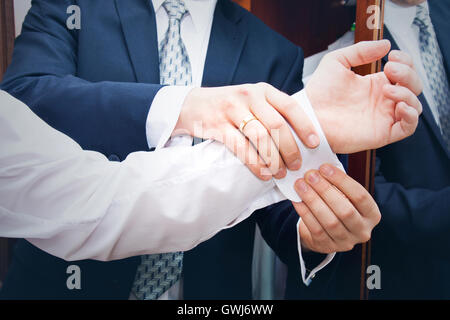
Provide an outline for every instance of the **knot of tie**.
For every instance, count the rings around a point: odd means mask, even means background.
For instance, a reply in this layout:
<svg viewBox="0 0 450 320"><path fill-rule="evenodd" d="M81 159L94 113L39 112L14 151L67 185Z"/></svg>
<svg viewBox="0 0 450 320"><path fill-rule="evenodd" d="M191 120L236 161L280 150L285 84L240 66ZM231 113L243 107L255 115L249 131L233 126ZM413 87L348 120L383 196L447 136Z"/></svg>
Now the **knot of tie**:
<svg viewBox="0 0 450 320"><path fill-rule="evenodd" d="M170 19L181 21L184 15L188 12L186 8L185 4L183 0L166 0L162 5L166 11Z"/></svg>
<svg viewBox="0 0 450 320"><path fill-rule="evenodd" d="M413 23L419 27L422 31L428 31L431 25L431 20L428 8L423 4L421 4L416 6L416 15Z"/></svg>

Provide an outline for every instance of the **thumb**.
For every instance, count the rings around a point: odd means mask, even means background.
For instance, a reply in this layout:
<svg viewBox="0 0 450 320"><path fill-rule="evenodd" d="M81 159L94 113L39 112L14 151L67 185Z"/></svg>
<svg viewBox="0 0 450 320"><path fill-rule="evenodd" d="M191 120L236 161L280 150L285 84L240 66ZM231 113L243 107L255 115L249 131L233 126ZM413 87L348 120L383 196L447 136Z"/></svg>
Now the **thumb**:
<svg viewBox="0 0 450 320"><path fill-rule="evenodd" d="M335 51L330 55L343 64L347 68L354 67L371 63L376 61L387 55L390 49L391 45L389 40L381 40L377 41L363 41L348 47L343 48Z"/></svg>

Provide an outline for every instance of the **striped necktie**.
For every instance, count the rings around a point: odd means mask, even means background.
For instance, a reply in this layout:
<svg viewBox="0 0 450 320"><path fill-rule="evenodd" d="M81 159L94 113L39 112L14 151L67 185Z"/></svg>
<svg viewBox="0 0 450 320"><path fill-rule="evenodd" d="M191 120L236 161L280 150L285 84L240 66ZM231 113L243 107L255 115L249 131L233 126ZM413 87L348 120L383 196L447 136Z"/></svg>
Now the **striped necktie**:
<svg viewBox="0 0 450 320"><path fill-rule="evenodd" d="M423 4L417 6L417 11L415 19L413 23L418 26L420 31L419 36L421 59L428 78L433 97L436 104L439 115L439 122L444 142L448 150L450 151L450 93L448 79L444 67L443 59L429 13L428 7Z"/></svg>
<svg viewBox="0 0 450 320"><path fill-rule="evenodd" d="M181 37L180 29L181 19L188 13L183 0L166 0L162 5L166 11L169 19L168 28L164 38L160 44L159 52L160 74L160 83L167 85L180 85L187 86L192 84L192 73L190 61L184 44ZM145 300L156 300L180 279L182 268L183 252L176 252L174 253L167 253L147 255L141 256L141 263L138 267L132 291L138 299Z"/></svg>

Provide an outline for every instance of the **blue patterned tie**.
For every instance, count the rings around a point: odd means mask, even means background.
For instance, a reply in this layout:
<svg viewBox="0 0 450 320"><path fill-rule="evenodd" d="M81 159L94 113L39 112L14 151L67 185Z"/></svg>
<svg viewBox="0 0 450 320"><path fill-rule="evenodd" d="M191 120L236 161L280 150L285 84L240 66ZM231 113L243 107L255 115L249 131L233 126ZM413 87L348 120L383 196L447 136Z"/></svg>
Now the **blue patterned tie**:
<svg viewBox="0 0 450 320"><path fill-rule="evenodd" d="M424 4L422 4L417 6L417 11L414 24L418 26L420 30L419 38L420 44L421 57L424 68L428 78L433 97L438 109L439 116L439 120L444 142L446 145L448 150L450 150L450 93L448 81L444 67L443 59L431 20L428 9Z"/></svg>
<svg viewBox="0 0 450 320"><path fill-rule="evenodd" d="M190 61L184 44L181 38L180 27L181 20L188 11L187 11L183 0L166 0L163 4L169 18L169 25L165 37L161 42L159 51L160 57L160 83L168 85L180 85L187 86L192 84L192 73Z"/></svg>
<svg viewBox="0 0 450 320"><path fill-rule="evenodd" d="M160 74L160 83L168 85L180 85L187 86L192 84L192 73L191 66L187 52L181 37L180 28L181 20L188 11L187 11L183 0L166 0L162 5L166 11L169 18L168 29L164 38L161 42L159 50ZM182 252L168 253L147 255L141 256L141 263L138 267L132 291L138 299L145 300L156 300L179 280L181 275L183 256Z"/></svg>

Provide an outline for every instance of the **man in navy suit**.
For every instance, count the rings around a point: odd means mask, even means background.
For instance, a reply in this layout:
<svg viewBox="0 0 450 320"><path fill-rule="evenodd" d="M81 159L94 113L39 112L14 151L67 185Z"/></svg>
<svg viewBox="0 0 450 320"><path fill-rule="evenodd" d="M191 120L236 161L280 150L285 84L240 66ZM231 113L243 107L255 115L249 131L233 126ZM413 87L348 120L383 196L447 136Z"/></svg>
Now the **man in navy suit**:
<svg viewBox="0 0 450 320"><path fill-rule="evenodd" d="M156 112L152 103L164 89L160 84L160 63L168 56L159 56L158 47L162 23L155 23L163 9L152 7L157 1L142 0L88 1L62 1L55 2L35 1L24 23L23 33L17 41L12 63L2 85L5 90L26 103L42 118L54 127L75 139L83 148L100 151L114 161L121 161L131 152L157 147L165 133L156 134L153 144L149 146L147 118ZM193 39L183 50L195 52L191 57L191 65L182 64L183 71L192 68L192 79L185 83L198 83L205 87L216 87L263 81L291 95L302 88L301 77L303 62L302 51L274 32L249 13L227 0L220 0L211 9L211 22L192 19L190 28L197 31L210 28L210 35ZM184 298L251 298L251 269L254 231L256 221L260 224L264 236L280 257L299 275L299 258L297 248L297 227L298 215L290 203L286 202L266 209L233 228L220 233L212 239L183 255ZM2 293L6 297L33 298L106 298L127 299L131 291L137 268L141 261L140 257L105 263L94 261L67 262L44 253L23 240L17 244L12 267ZM77 264L83 272L81 291L71 291L66 288L67 267L71 264ZM66 9L75 4L80 5L82 16L81 29L68 29ZM307 259L314 266L324 258L320 255L306 252ZM224 90L245 97L250 92L248 87ZM410 81L411 91L417 93L421 90L415 81ZM329 246L325 249L316 251L327 253L343 250ZM276 89L263 86L276 96L281 97ZM414 79L414 74L408 66L408 71L407 79ZM180 119L189 118L192 113L180 113ZM311 132L306 128L299 132L300 137ZM367 232L351 241L366 239ZM206 107L200 116L214 112ZM250 87L251 92L262 89L259 85ZM330 278L325 272L320 278L325 282ZM304 214L311 213L303 203L302 208ZM204 72L199 72L197 66L204 64ZM390 82L398 79L392 72ZM166 20L166 28L175 26ZM328 129L343 132L336 126ZM178 121L176 125L183 127L184 121ZM166 103L167 109L177 103ZM332 274L333 267L328 267L328 274ZM310 240L308 248L315 249ZM375 225L372 220L368 231ZM421 105L413 102L417 110ZM415 127L413 116L410 124ZM203 93L216 91L199 90ZM188 96L195 100L198 95ZM321 179L320 187L326 186ZM194 109L200 104L192 103ZM364 56L356 55L351 60ZM336 60L329 59L328 65ZM195 18L195 10L190 13Z"/></svg>
<svg viewBox="0 0 450 320"><path fill-rule="evenodd" d="M420 117L418 128L414 135L402 141L377 150L377 173L375 183L375 198L380 207L383 217L379 226L374 230L372 246L373 255L372 264L380 266L381 275L381 290L370 290L370 298L393 299L450 299L450 232L450 143L450 100L448 82L450 71L450 41L448 34L450 27L450 2L437 0L422 1L391 0L387 2L385 19L386 29L385 37L393 42L393 47L409 52L418 71L424 81L424 92L420 97L423 107L423 113Z"/></svg>

